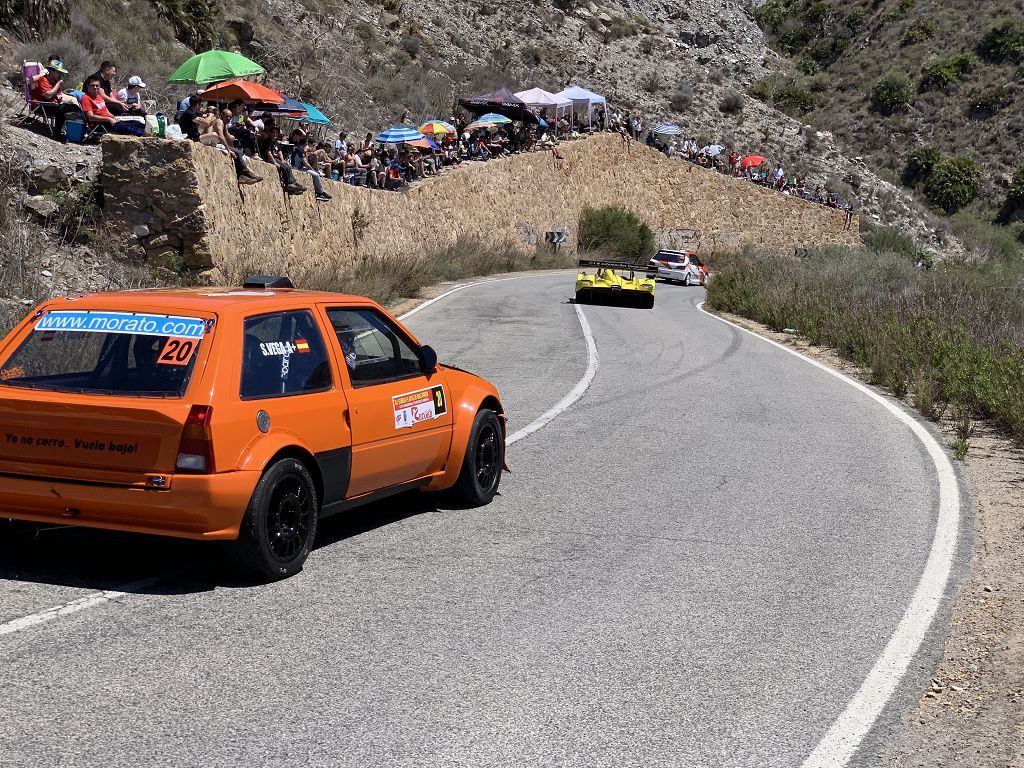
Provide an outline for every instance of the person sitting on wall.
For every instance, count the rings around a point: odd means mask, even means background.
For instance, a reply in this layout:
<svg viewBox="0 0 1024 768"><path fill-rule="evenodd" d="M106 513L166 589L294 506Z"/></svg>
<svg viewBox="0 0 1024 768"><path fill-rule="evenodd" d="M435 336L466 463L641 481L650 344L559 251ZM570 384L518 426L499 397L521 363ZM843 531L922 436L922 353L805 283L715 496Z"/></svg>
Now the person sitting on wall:
<svg viewBox="0 0 1024 768"><path fill-rule="evenodd" d="M239 98L229 103L228 109L232 115L227 125L227 132L240 148L250 156L255 156L257 152L256 137L256 129L248 115L248 110L246 106Z"/></svg>
<svg viewBox="0 0 1024 768"><path fill-rule="evenodd" d="M62 76L68 73L59 59L51 58L38 74L33 77L30 89L32 101L37 103L37 110L54 120L54 135L60 141L64 141L63 131L67 115L80 111L79 104L74 97L64 93Z"/></svg>
<svg viewBox="0 0 1024 768"><path fill-rule="evenodd" d="M305 134L300 131L298 135L294 130L291 135L293 139L293 146L291 159L292 167L309 175L312 179L317 201L327 201L332 198L324 189L320 173L313 166L308 155L312 148L312 143L309 138L299 138Z"/></svg>
<svg viewBox="0 0 1024 768"><path fill-rule="evenodd" d="M274 125L267 125L257 138L258 156L266 162L277 167L282 186L289 195L296 195L304 193L307 189L297 183L291 167L286 160L280 146L280 139L281 135L280 128Z"/></svg>

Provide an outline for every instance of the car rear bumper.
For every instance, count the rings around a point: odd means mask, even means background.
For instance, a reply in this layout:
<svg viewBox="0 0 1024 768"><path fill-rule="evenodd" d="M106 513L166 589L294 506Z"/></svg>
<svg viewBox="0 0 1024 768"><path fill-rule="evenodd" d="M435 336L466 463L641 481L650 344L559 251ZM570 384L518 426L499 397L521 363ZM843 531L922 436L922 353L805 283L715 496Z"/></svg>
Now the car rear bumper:
<svg viewBox="0 0 1024 768"><path fill-rule="evenodd" d="M169 490L146 489L8 476L0 477L0 517L52 524L73 525L197 539L237 539L240 522L261 473L254 471L240 471L209 475L176 475Z"/></svg>

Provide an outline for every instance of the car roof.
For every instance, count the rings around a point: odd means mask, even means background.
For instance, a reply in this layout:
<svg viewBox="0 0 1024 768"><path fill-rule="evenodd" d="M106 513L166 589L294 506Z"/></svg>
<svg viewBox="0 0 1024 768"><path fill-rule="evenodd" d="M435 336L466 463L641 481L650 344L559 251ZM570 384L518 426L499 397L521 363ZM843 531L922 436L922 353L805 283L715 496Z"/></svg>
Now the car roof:
<svg viewBox="0 0 1024 768"><path fill-rule="evenodd" d="M361 296L347 294L289 289L271 289L203 286L197 287L162 288L83 294L52 299L46 303L49 309L68 301L68 308L83 309L102 309L110 311L137 311L142 308L148 310L191 311L234 314L249 314L252 310L267 311L307 306L317 303L334 302L347 304L374 305L371 300Z"/></svg>

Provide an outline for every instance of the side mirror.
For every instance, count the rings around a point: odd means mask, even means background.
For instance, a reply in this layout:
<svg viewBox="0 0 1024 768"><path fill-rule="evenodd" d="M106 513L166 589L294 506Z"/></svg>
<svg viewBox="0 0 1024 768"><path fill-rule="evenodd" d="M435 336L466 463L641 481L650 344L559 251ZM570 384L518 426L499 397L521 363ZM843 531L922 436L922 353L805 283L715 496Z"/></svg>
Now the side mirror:
<svg viewBox="0 0 1024 768"><path fill-rule="evenodd" d="M419 348L419 354L424 373L433 373L436 369L438 359L435 351L428 344Z"/></svg>

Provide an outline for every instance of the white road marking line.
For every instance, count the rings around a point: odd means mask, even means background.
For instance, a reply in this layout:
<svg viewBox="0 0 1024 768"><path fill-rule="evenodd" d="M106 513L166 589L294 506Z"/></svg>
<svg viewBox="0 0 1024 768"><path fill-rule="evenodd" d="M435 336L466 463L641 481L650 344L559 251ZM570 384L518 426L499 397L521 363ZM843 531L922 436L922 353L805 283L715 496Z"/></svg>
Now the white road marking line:
<svg viewBox="0 0 1024 768"><path fill-rule="evenodd" d="M119 586L115 589L96 592L78 599L0 624L0 636L11 634L109 602L148 588L167 578L173 574L162 574Z"/></svg>
<svg viewBox="0 0 1024 768"><path fill-rule="evenodd" d="M586 341L588 354L588 363L587 368L583 376L571 391L553 407L529 424L515 432L506 439L506 445L511 445L539 430L579 400L590 385L596 375L599 364L599 357L591 328L579 304L573 304Z"/></svg>
<svg viewBox="0 0 1024 768"><path fill-rule="evenodd" d="M122 585L113 590L99 591L75 600L0 624L0 636L11 634L72 614L89 609L145 589L176 574L167 573ZM587 371L583 378L567 396L549 411L507 440L508 445L539 429L573 404L584 392L596 374L597 366L597 351L589 325L579 306L575 306L587 342L589 359ZM547 276L552 273L520 275L461 284L399 316L402 320L452 294L469 287L508 280Z"/></svg>
<svg viewBox="0 0 1024 768"><path fill-rule="evenodd" d="M782 344L766 338L705 310L703 301L697 307L710 316L794 355L854 387L882 405L909 428L924 446L935 468L939 483L939 508L935 532L924 570L905 612L878 659L851 700L804 762L801 768L841 768L848 764L892 697L920 647L943 599L955 555L960 523L960 494L955 472L946 451L916 418L860 382Z"/></svg>
<svg viewBox="0 0 1024 768"><path fill-rule="evenodd" d="M588 355L588 365L583 377L567 395L554 406L532 422L506 438L506 445L509 446L539 430L578 401L589 387L597 373L599 358L591 328L580 306L575 303L574 307L586 340ZM416 307L398 318L404 320L411 315L458 291L474 286L501 281L542 276L534 274L499 278L458 285L450 290Z"/></svg>

